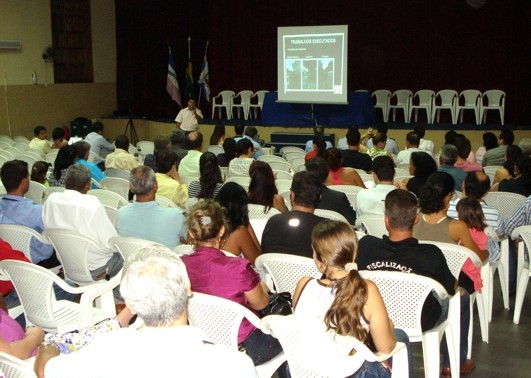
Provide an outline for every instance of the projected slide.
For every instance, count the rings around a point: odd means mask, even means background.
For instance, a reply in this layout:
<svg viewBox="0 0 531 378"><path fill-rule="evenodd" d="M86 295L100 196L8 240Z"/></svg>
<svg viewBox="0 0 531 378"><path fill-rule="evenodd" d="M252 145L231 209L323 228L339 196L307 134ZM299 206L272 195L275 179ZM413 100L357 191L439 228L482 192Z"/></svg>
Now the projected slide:
<svg viewBox="0 0 531 378"><path fill-rule="evenodd" d="M289 27L278 27L278 97L280 102L329 103L347 103L347 89L346 85L347 77L347 42L348 26L344 25L337 26Z"/></svg>

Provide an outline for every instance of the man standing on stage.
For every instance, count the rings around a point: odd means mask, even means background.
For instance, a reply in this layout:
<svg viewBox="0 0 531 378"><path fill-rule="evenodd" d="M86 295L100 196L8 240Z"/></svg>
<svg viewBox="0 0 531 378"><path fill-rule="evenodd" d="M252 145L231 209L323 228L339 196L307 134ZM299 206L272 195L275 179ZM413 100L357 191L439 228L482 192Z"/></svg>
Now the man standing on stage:
<svg viewBox="0 0 531 378"><path fill-rule="evenodd" d="M176 128L181 128L182 130L189 131L198 130L198 124L203 120L203 116L201 110L196 107L196 101L190 98L187 103L187 107L181 110L180 111L175 119L176 123Z"/></svg>

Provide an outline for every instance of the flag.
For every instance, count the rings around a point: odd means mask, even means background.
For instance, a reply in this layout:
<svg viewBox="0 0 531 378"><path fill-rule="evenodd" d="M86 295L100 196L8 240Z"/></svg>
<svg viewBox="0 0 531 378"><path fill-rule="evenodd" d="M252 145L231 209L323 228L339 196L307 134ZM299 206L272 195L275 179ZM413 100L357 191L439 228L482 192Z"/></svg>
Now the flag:
<svg viewBox="0 0 531 378"><path fill-rule="evenodd" d="M169 48L168 67L166 89L169 95L171 96L172 100L176 102L181 108L183 107L182 103L182 99L178 83L176 77L175 63L170 49Z"/></svg>
<svg viewBox="0 0 531 378"><path fill-rule="evenodd" d="M207 46L205 49L204 59L202 69L199 78L198 83L200 87L202 90L204 98L209 102L210 102L210 89L209 70L207 56L207 52L208 44L207 42Z"/></svg>
<svg viewBox="0 0 531 378"><path fill-rule="evenodd" d="M189 56L188 64L186 70L186 80L185 95L187 100L192 99L194 99L194 83L192 73L192 62L190 57Z"/></svg>

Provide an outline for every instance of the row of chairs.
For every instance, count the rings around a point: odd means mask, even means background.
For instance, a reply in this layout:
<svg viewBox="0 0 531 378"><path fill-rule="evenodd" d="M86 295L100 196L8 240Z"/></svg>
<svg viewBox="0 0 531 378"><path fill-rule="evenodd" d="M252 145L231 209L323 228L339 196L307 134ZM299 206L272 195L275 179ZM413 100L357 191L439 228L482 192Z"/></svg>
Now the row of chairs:
<svg viewBox="0 0 531 378"><path fill-rule="evenodd" d="M451 116L452 124L456 124L459 116L461 124L463 121L463 114L465 110L472 110L475 116L476 124L486 123L487 110L498 110L500 117L501 125L504 125L505 101L506 95L504 91L495 89L486 91L482 93L478 90L472 89L465 90L459 93L455 90L445 89L437 92L427 89L420 90L414 93L406 89L402 89L392 92L385 89L373 91L372 95L375 99L375 108L381 109L384 122L388 121L390 110L393 110L393 122L396 118L396 110L400 108L403 112L405 122L409 123L414 109L415 113L415 123L418 119L418 110L421 109L426 112L428 123L433 123L436 115L439 123L441 110L448 110Z"/></svg>
<svg viewBox="0 0 531 378"><path fill-rule="evenodd" d="M249 90L243 90L237 93L231 90L223 90L216 96L212 98L212 118L215 118L215 110L218 109L218 118L221 119L222 114L222 110L224 110L228 120L233 118L233 109L236 107L238 118L240 118L242 110L244 119L247 120L249 117L251 109L254 111L254 118L258 119L258 110L262 111L265 94L270 91L264 90L260 90L256 92Z"/></svg>

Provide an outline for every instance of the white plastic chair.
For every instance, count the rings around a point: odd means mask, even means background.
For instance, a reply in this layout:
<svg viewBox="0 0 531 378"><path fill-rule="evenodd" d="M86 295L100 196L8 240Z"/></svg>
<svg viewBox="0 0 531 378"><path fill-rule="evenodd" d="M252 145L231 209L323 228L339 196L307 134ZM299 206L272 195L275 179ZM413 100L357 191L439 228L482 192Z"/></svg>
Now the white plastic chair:
<svg viewBox="0 0 531 378"><path fill-rule="evenodd" d="M188 303L188 319L190 324L202 330L210 340L208 340L218 345L224 345L233 350L238 350L238 333L241 323L244 318L248 320L254 326L259 329L261 325L260 320L253 312L237 303L227 299L205 294L194 292ZM280 354L264 364L255 366L259 377L271 377L278 368L287 359L282 351Z"/></svg>
<svg viewBox="0 0 531 378"><path fill-rule="evenodd" d="M266 211L266 207L262 205L252 204L248 204L248 211L249 219L268 219L274 215L279 214L281 212L271 206L267 212Z"/></svg>
<svg viewBox="0 0 531 378"><path fill-rule="evenodd" d="M427 89L423 89L416 92L411 99L410 104L409 110L408 123L411 121L411 117L414 109L415 111L415 122L418 122L418 110L422 109L426 111L427 120L428 124L433 123L432 115L432 111L435 95L435 91ZM418 102L415 100L418 99Z"/></svg>
<svg viewBox="0 0 531 378"><path fill-rule="evenodd" d="M224 150L222 146L214 145L209 145L206 149L206 151L210 152L216 155L216 156L222 153L224 153Z"/></svg>
<svg viewBox="0 0 531 378"><path fill-rule="evenodd" d="M47 238L30 228L25 226L12 224L0 224L0 239L1 239L9 243L13 249L18 250L24 253L27 258L32 262L31 256L30 249L32 238L38 241L45 244L50 244Z"/></svg>
<svg viewBox="0 0 531 378"><path fill-rule="evenodd" d="M492 89L494 90L488 90L483 93L481 110L482 108L482 122L485 124L486 120L487 110L498 110L500 115L501 125L504 125L504 119L505 103L506 93L501 90ZM485 98L488 104L484 104L484 100Z"/></svg>
<svg viewBox="0 0 531 378"><path fill-rule="evenodd" d="M384 235L388 235L388 232L385 226L384 219L384 215L370 214L364 214L356 218L356 227L367 234L380 238Z"/></svg>
<svg viewBox="0 0 531 378"><path fill-rule="evenodd" d="M250 108L252 108L254 112L254 118L258 120L258 110L262 111L265 94L269 92L270 91L264 90L260 90L256 92L255 92L251 99L256 98L256 103L251 102L250 104Z"/></svg>
<svg viewBox="0 0 531 378"><path fill-rule="evenodd" d="M29 361L21 360L4 352L0 352L0 374L3 374L3 377L8 378L35 378L37 377L33 369L33 362Z"/></svg>
<svg viewBox="0 0 531 378"><path fill-rule="evenodd" d="M515 302L515 306L513 318L513 324L519 324L520 317L524 299L528 284L530 275L529 251L531 251L531 225L517 227L513 232L511 238L519 240L518 247L517 283L517 288ZM525 256L527 248L527 261Z"/></svg>
<svg viewBox="0 0 531 378"><path fill-rule="evenodd" d="M291 191L289 190L287 190L282 192L279 191L279 195L280 195L284 198L284 202L289 211L292 208L291 203Z"/></svg>
<svg viewBox="0 0 531 378"><path fill-rule="evenodd" d="M282 171L290 173L294 172L294 168L291 164L284 160L282 161L267 161L268 165L269 164L273 171ZM267 155L270 156L272 155Z"/></svg>
<svg viewBox="0 0 531 378"><path fill-rule="evenodd" d="M456 103L456 116L460 116L460 123L464 122L463 121L463 114L465 110L473 110L475 115L476 123L478 126L481 122L480 116L481 116L482 95L480 91L473 89L468 89L470 90L465 90L460 93L458 99ZM463 104L460 104L460 99L463 98Z"/></svg>
<svg viewBox="0 0 531 378"><path fill-rule="evenodd" d="M293 179L283 179L277 178L275 181L275 185L277 189L278 193L280 193L291 190L292 180Z"/></svg>
<svg viewBox="0 0 531 378"><path fill-rule="evenodd" d="M437 123L441 122L440 121L440 110L443 109L449 110L451 115L452 124L457 124L456 106L458 94L455 90L446 89L438 92L436 94L432 111L432 120L434 120L437 114ZM440 99L440 104L437 104L437 99Z"/></svg>
<svg viewBox="0 0 531 378"><path fill-rule="evenodd" d="M243 110L243 116L246 121L249 117L251 97L255 94L250 90L241 90L237 95L233 97L232 102L232 108L237 108L238 119L240 118L241 110Z"/></svg>
<svg viewBox="0 0 531 378"><path fill-rule="evenodd" d="M312 320L306 319L295 314L286 316L274 315L268 316L262 319L261 324L263 333L270 334L279 339L288 361L291 376L295 378L308 377L318 378L350 376L358 370L365 360L372 362L376 361L381 362L393 357L392 377L407 377L409 373L407 357L407 349L403 343L398 343L390 354L372 353L363 343L353 337L335 335L333 336L326 332L321 324ZM351 347L356 350L356 354L352 356L344 355L339 355L335 342L337 338L341 340L341 345Z"/></svg>
<svg viewBox="0 0 531 378"><path fill-rule="evenodd" d="M92 326L101 321L116 316L113 289L120 282L102 280L87 286L79 287L72 287L56 275L44 268L34 264L15 260L5 260L0 262L0 268L10 279L13 283L23 306L27 324L31 324L42 328L47 332L62 333ZM65 291L74 294L81 294L80 304L66 300L56 300L53 287L55 284ZM98 298L99 307L93 307L93 302Z"/></svg>
<svg viewBox="0 0 531 378"><path fill-rule="evenodd" d="M13 141L17 143L25 143L27 146L30 142L30 141L27 137L18 135L20 136L15 136L13 137Z"/></svg>
<svg viewBox="0 0 531 378"><path fill-rule="evenodd" d="M155 200L159 205L160 206L164 208L175 208L180 209L180 207L176 205L173 201L166 197L162 195L156 193Z"/></svg>
<svg viewBox="0 0 531 378"><path fill-rule="evenodd" d="M124 205L128 204L128 200L120 195L116 193L106 189L92 189L87 192L87 194L93 195L98 198L101 203L108 206L118 209Z"/></svg>
<svg viewBox="0 0 531 378"><path fill-rule="evenodd" d="M284 157L286 153L291 152L302 152L304 155L305 153L304 149L299 147L293 146L284 146L286 147L282 147L279 152Z"/></svg>
<svg viewBox="0 0 531 378"><path fill-rule="evenodd" d="M409 106L413 95L412 91L405 89L401 89L394 91L390 98L390 102L389 109L393 111L393 123L396 119L396 109L402 109L404 114L404 121L409 123ZM396 102L394 104L392 100L396 98Z"/></svg>
<svg viewBox="0 0 531 378"><path fill-rule="evenodd" d="M22 152L27 150L30 149L29 144L28 142L16 141L15 142L12 146L13 147L17 149Z"/></svg>
<svg viewBox="0 0 531 378"><path fill-rule="evenodd" d="M328 187L329 189L345 193L346 196L349 201L352 208L356 210L356 203L357 193L363 189L364 188L353 185L329 185Z"/></svg>
<svg viewBox="0 0 531 378"><path fill-rule="evenodd" d="M103 206L104 208L108 217L115 229L117 225L118 211L116 208L110 206L104 205Z"/></svg>
<svg viewBox="0 0 531 378"><path fill-rule="evenodd" d="M129 188L130 182L126 179L121 178L117 177L108 177L101 180L100 183L104 189L106 189L119 195L125 199L128 199L129 195Z"/></svg>
<svg viewBox="0 0 531 378"><path fill-rule="evenodd" d="M15 159L17 160L21 160L26 162L28 166L28 173L31 174L31 170L33 166L39 159L38 159L34 156L29 154L25 154L24 153L16 155Z"/></svg>
<svg viewBox="0 0 531 378"><path fill-rule="evenodd" d="M297 151L292 151L290 152L286 152L282 157L291 164L294 165L296 165L292 163L292 159L299 158L305 159L304 158L306 153Z"/></svg>
<svg viewBox="0 0 531 378"><path fill-rule="evenodd" d="M255 264L256 269L262 273L262 277L268 277L264 282L275 285L269 288L277 292L290 292L292 296L298 282L302 277L308 276L315 278L319 278L323 275L317 268L313 259L301 256L278 253L267 253L261 255L256 259Z"/></svg>
<svg viewBox="0 0 531 378"><path fill-rule="evenodd" d="M119 178L124 179L128 181L130 180L130 172L125 170L114 168L106 168L105 173L109 178Z"/></svg>
<svg viewBox="0 0 531 378"><path fill-rule="evenodd" d="M275 155L260 155L257 160L263 161L268 163L273 162L279 162L284 163L288 162L285 159L285 158Z"/></svg>
<svg viewBox="0 0 531 378"><path fill-rule="evenodd" d="M7 143L10 145L14 144L15 143L13 139L7 135L3 134L1 135L0 136L0 141Z"/></svg>
<svg viewBox="0 0 531 378"><path fill-rule="evenodd" d="M248 191L250 182L250 177L248 176L231 176L226 179L225 183L230 182L234 182L238 184L243 187L246 191Z"/></svg>
<svg viewBox="0 0 531 378"><path fill-rule="evenodd" d="M293 178L292 174L289 172L283 170L273 169L273 172L276 178L276 180L280 179L281 180L292 180Z"/></svg>
<svg viewBox="0 0 531 378"><path fill-rule="evenodd" d="M375 97L376 101L373 108L377 109L377 108L381 109L384 122L388 122L388 119L390 107L390 101L391 93L389 90L381 89L380 90L376 90L372 93L372 97Z"/></svg>
<svg viewBox="0 0 531 378"><path fill-rule="evenodd" d="M232 100L236 92L229 90L222 91L216 96L212 98L212 117L214 120L215 114L215 109L218 108L218 119L221 119L221 110L225 108L227 119L232 119ZM216 99L218 99L222 102L217 102Z"/></svg>
<svg viewBox="0 0 531 378"><path fill-rule="evenodd" d="M52 167L55 163L56 158L58 154L58 151L60 150L55 149L49 152L45 155L45 160L51 164L52 164Z"/></svg>
<svg viewBox="0 0 531 378"><path fill-rule="evenodd" d="M324 218L343 222L349 224L348 220L341 214L337 212L331 210L321 209L315 209L314 211L314 215Z"/></svg>
<svg viewBox="0 0 531 378"><path fill-rule="evenodd" d="M496 172L499 169L504 167L500 166L484 166L483 169L485 173L489 177L491 185L492 185Z"/></svg>
<svg viewBox="0 0 531 378"><path fill-rule="evenodd" d="M0 156L0 168L8 161L12 159L8 159L1 155Z"/></svg>
<svg viewBox="0 0 531 378"><path fill-rule="evenodd" d="M448 318L437 326L425 332L422 331L421 322L422 309L426 299L433 291L442 301L449 297L443 286L433 279L415 274L391 271L360 271L360 275L365 279L373 281L377 286L383 298L389 317L393 322L396 328L402 329L409 337L410 342L422 342L425 377L439 377L440 371L440 343L444 332L445 333L449 352L452 376L459 377L459 363L460 297L458 293L450 299Z"/></svg>
<svg viewBox="0 0 531 378"><path fill-rule="evenodd" d="M268 220L268 218L255 218L249 220L258 241L261 242L263 233L264 230Z"/></svg>
<svg viewBox="0 0 531 378"><path fill-rule="evenodd" d="M65 188L63 187L58 186L54 187L47 187L45 191L45 201L52 193L59 192L64 192L65 190Z"/></svg>
<svg viewBox="0 0 531 378"><path fill-rule="evenodd" d="M159 245L159 243L152 241L139 238L122 236L116 236L109 239L109 245L116 248L122 255L125 261L129 256L143 248L148 246Z"/></svg>
<svg viewBox="0 0 531 378"><path fill-rule="evenodd" d="M142 161L144 160L146 156L150 154L154 154L154 142L150 141L139 141L136 146L139 151Z"/></svg>
<svg viewBox="0 0 531 378"><path fill-rule="evenodd" d="M46 188L44 185L34 181L30 181L28 189L24 197L30 199L37 204L42 204L44 201Z"/></svg>

